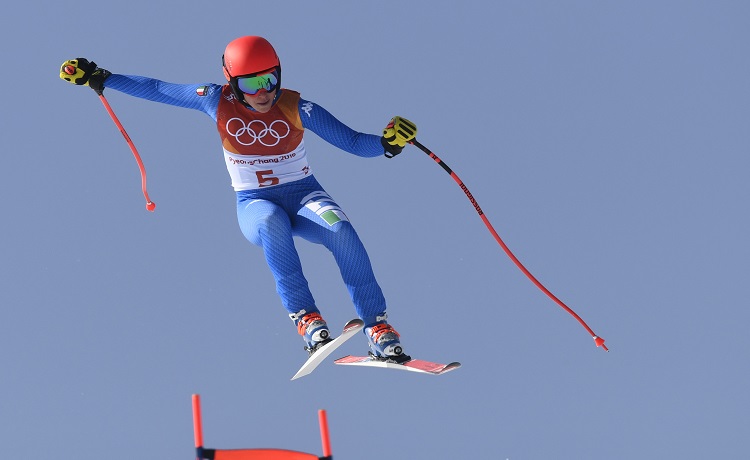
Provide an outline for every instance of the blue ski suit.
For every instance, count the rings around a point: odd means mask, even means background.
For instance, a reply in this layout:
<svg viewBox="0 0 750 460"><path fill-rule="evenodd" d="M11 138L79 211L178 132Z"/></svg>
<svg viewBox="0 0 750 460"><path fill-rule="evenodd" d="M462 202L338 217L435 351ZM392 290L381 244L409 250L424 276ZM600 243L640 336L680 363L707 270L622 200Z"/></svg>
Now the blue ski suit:
<svg viewBox="0 0 750 460"><path fill-rule="evenodd" d="M384 152L379 136L354 131L318 105L301 98L299 94L289 89L279 89L272 110L263 115L237 100L228 85L206 84L175 84L141 76L113 74L105 80L105 87L148 100L201 111L213 119L219 132L227 166L237 198L237 215L240 229L247 240L263 249L266 261L272 272L281 301L291 317L303 310L307 313L319 311L304 275L293 237L298 236L314 243L322 244L332 253L359 317L369 326L385 316L386 304L382 291L375 278L367 252L346 215L315 179L308 163L303 138L304 129L308 129L336 147L360 157L377 157Z"/></svg>

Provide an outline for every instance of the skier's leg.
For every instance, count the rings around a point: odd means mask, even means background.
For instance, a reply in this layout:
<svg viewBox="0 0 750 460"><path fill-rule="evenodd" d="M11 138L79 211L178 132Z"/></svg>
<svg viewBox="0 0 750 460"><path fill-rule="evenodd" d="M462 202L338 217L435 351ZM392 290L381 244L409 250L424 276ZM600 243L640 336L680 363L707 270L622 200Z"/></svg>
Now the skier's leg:
<svg viewBox="0 0 750 460"><path fill-rule="evenodd" d="M381 289L375 278L369 257L358 235L345 214L329 195L321 190L308 197L295 217L294 233L312 242L324 245L332 254L339 268L341 275L350 295L358 316L367 324L376 322L376 316L382 316L386 309L386 303Z"/></svg>
<svg viewBox="0 0 750 460"><path fill-rule="evenodd" d="M237 212L239 225L244 236L252 243L262 248L267 263L275 279L277 291L281 299L283 305L290 314L296 314L303 310L316 311L314 300L302 271L300 260L294 244L290 221L287 215L283 209L270 201L259 199L238 202Z"/></svg>
<svg viewBox="0 0 750 460"><path fill-rule="evenodd" d="M336 261L358 315L365 321L365 330L372 352L379 357L401 361L411 359L402 352L399 335L387 321L385 298L380 287L375 278L370 260L365 248L351 223L338 205L320 188L319 191L306 195L294 223L294 232L309 241L322 244L330 250Z"/></svg>
<svg viewBox="0 0 750 460"><path fill-rule="evenodd" d="M281 207L269 201L261 199L239 199L237 209L239 225L245 237L253 244L262 247L268 265L276 281L276 288L284 306L297 327L298 332L304 339L310 352L329 340L329 331L325 322L321 317L302 271L301 264L294 243L289 217Z"/></svg>

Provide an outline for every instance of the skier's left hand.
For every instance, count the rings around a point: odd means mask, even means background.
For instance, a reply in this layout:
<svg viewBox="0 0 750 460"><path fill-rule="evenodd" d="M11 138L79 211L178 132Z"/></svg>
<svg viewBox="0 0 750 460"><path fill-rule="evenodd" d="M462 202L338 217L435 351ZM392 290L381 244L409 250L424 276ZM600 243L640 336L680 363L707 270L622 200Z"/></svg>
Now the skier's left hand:
<svg viewBox="0 0 750 460"><path fill-rule="evenodd" d="M401 153L406 144L415 139L417 132L417 128L415 124L408 120L399 116L397 116L391 119L389 123L383 131L383 136L381 142L385 150L385 157L391 158Z"/></svg>

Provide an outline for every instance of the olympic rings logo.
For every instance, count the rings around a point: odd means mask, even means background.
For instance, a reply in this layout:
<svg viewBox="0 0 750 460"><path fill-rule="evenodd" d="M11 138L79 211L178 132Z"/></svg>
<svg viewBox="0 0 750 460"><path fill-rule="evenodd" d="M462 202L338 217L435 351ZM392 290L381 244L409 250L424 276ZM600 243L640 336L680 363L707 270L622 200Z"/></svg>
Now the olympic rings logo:
<svg viewBox="0 0 750 460"><path fill-rule="evenodd" d="M252 145L257 141L264 146L271 147L278 145L280 140L287 137L291 130L288 124L282 120L275 120L268 126L263 120L252 120L247 124L241 119L236 117L228 120L225 127L227 133L236 139L239 144L247 146Z"/></svg>

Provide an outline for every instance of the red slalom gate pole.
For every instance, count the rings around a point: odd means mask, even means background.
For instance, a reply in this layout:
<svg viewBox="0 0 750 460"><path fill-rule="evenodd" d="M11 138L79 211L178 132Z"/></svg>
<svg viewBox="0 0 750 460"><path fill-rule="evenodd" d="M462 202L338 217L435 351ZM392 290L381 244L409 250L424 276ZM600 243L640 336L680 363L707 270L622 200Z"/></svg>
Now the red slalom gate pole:
<svg viewBox="0 0 750 460"><path fill-rule="evenodd" d="M324 459L332 459L332 453L329 433L327 419L327 415L325 410L322 409L318 411L319 418L319 422L321 434L321 439Z"/></svg>
<svg viewBox="0 0 750 460"><path fill-rule="evenodd" d="M194 423L194 436L196 452L196 460L202 460L203 441L201 407L199 394L193 394L192 397L193 425Z"/></svg>
<svg viewBox="0 0 750 460"><path fill-rule="evenodd" d="M537 287L562 308L575 318L588 332L593 338L597 347L602 347L605 351L609 351L605 344L605 340L595 334L582 318L550 291L540 282L530 272L513 253L496 231L484 213L476 200L464 183L452 169L436 155L430 150L415 139L410 142L429 156L443 168L454 180L464 192L491 234L507 255L514 263Z"/></svg>
<svg viewBox="0 0 750 460"><path fill-rule="evenodd" d="M147 181L145 167L135 146L121 123L115 114L107 100L102 93L98 93L99 97L105 108L127 142L134 156L140 170L141 180L142 192L146 201L146 209L151 212L154 212L156 206L154 202L150 200L147 190L146 183Z"/></svg>

